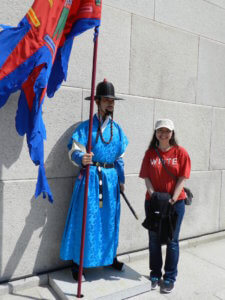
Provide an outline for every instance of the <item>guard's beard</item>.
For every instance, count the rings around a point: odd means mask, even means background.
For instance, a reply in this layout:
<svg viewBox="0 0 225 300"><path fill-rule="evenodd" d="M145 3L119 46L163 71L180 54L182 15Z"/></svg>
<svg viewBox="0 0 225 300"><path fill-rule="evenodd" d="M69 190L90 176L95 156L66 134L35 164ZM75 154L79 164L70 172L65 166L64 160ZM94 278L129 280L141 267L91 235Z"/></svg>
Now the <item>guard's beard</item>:
<svg viewBox="0 0 225 300"><path fill-rule="evenodd" d="M105 116L112 116L113 115L113 111L110 111L106 109L105 112Z"/></svg>

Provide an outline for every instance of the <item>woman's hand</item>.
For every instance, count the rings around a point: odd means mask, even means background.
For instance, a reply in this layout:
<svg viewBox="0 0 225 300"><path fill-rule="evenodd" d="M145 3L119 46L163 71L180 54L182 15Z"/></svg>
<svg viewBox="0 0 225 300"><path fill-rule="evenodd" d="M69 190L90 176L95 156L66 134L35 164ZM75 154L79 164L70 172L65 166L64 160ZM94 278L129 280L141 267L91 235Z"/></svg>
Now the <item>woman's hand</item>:
<svg viewBox="0 0 225 300"><path fill-rule="evenodd" d="M92 156L95 155L91 152L92 153L85 153L82 158L82 164L85 166L89 164L92 164Z"/></svg>
<svg viewBox="0 0 225 300"><path fill-rule="evenodd" d="M172 198L169 200L169 203L172 205L174 205L177 201Z"/></svg>
<svg viewBox="0 0 225 300"><path fill-rule="evenodd" d="M177 200L184 186L185 180L187 178L183 177L179 177L176 184L174 191L174 192L171 199L172 203L171 202L169 203L174 204Z"/></svg>

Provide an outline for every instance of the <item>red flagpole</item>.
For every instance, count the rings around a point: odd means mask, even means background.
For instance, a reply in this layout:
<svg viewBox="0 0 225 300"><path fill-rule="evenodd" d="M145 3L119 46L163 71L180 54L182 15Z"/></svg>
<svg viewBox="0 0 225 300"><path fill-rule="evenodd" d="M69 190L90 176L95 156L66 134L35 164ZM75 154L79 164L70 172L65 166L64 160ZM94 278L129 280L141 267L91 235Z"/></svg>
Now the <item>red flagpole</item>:
<svg viewBox="0 0 225 300"><path fill-rule="evenodd" d="M86 170L86 180L85 185L84 200L83 215L82 232L81 239L80 260L78 278L77 298L81 298L82 297L81 292L81 287L83 268L84 247L85 241L86 220L87 210L88 189L89 181L89 177L90 165L87 165ZM95 86L96 76L97 56L98 44L98 29L96 26L95 29L94 47L93 56L93 64L92 75L91 96L90 106L89 125L89 130L88 141L87 152L91 154L92 134L93 123L94 101Z"/></svg>

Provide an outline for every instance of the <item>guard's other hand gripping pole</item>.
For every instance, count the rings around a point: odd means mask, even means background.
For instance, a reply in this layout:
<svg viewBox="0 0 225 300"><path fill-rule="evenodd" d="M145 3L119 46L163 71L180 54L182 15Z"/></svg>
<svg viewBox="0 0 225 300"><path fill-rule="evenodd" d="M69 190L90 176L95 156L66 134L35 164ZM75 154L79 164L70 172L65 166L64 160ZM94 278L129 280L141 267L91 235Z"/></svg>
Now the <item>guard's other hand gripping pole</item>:
<svg viewBox="0 0 225 300"><path fill-rule="evenodd" d="M90 165L87 165L86 170L86 178L85 185L84 200L83 215L82 232L81 239L80 260L78 278L77 298L81 298L82 297L81 292L81 287L83 268L84 247L85 241L86 220L87 212L88 187L89 183L89 177ZM97 54L98 46L98 27L95 27L94 43L93 60L92 78L91 95L90 107L89 122L89 130L88 141L87 152L91 154L92 134L93 123L94 101L95 86L96 78Z"/></svg>

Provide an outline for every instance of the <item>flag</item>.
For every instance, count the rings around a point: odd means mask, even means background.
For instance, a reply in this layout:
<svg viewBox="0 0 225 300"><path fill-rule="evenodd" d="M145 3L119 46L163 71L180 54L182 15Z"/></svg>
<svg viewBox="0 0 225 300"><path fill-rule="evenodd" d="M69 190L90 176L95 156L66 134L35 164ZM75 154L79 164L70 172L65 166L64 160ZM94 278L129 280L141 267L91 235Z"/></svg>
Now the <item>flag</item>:
<svg viewBox="0 0 225 300"><path fill-rule="evenodd" d="M53 97L55 92L61 85L63 80L66 80L68 64L73 43L74 37L93 27L97 28L100 26L102 5L101 0L35 0L32 6L17 27L13 27L1 25L3 29L0 34L0 108L6 103L11 93L21 90L18 104L18 108L16 116L16 128L18 133L22 136L26 134L28 148L30 156L35 165L39 166L37 183L35 194L36 197L43 193L44 199L48 195L49 202L53 202L53 197L49 186L47 180L44 167L44 139L46 139L46 132L44 123L42 117L42 107L46 92L49 97Z"/></svg>

